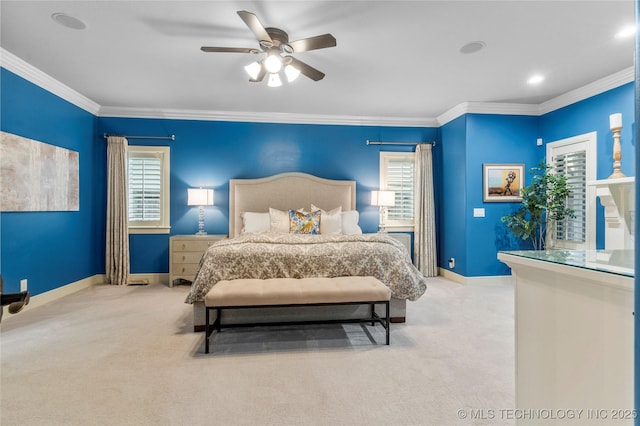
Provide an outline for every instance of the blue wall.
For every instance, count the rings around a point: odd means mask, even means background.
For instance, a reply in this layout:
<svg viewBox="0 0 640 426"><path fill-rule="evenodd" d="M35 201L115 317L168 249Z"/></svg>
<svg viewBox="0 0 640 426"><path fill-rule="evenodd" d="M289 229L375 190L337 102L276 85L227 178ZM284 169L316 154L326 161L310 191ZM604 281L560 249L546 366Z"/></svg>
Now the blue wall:
<svg viewBox="0 0 640 426"><path fill-rule="evenodd" d="M545 155L541 148L536 146L536 137L538 129L538 117L479 114L467 114L443 126L441 135L443 155L442 174L442 193L439 205L443 211L440 228L441 240L439 265L463 276L487 276L508 274L510 269L496 259L497 251L519 248L521 243L508 236L500 218L518 208L518 203L484 203L482 192L483 164L502 163L525 164L525 171L536 165ZM474 208L484 208L486 217L473 217ZM449 268L447 261L455 257L455 268Z"/></svg>
<svg viewBox="0 0 640 426"><path fill-rule="evenodd" d="M465 219L467 191L466 184L467 165L466 150L466 124L467 116L465 115L450 122L441 127L441 145L436 149L442 152L442 162L440 166L440 174L434 178L435 183L439 182L441 189L436 200L437 209L442 213L438 229L440 237L439 256L439 267L448 267L448 259L455 258L457 266L451 270L461 275L465 275L467 262L466 249L466 235L467 223Z"/></svg>
<svg viewBox="0 0 640 426"><path fill-rule="evenodd" d="M540 136L548 143L578 135L597 131L597 179L605 179L612 173L613 155L613 136L609 126L609 115L615 113L622 113L623 121L623 128L621 134L621 141L622 157L621 166L622 172L628 176L635 176L635 144L634 133L635 129L634 94L634 83L630 83L569 106L551 112L541 117L540 124ZM598 201L596 217L596 248L600 249L604 248L604 209Z"/></svg>
<svg viewBox="0 0 640 426"><path fill-rule="evenodd" d="M102 183L105 173L95 166L98 156L96 133L96 118L91 114L44 90L4 69L0 69L1 88L0 95L0 130L79 152L80 202L79 212L0 212L0 271L3 275L5 292L19 291L19 280L26 278L32 294L38 294L102 272L104 268L104 210L100 210L95 202L94 188Z"/></svg>
<svg viewBox="0 0 640 426"><path fill-rule="evenodd" d="M506 231L501 217L520 208L520 203L484 203L482 192L483 164L524 164L525 175L525 186L531 182L527 172L544 158L544 149L536 146L538 126L538 117L524 116L506 116L470 114L467 120L467 208L465 216L468 222L466 233L468 264L466 276L485 276L510 274L509 268L497 259L497 251L521 248L521 241L515 240ZM473 217L473 208L485 208L485 218Z"/></svg>
<svg viewBox="0 0 640 426"><path fill-rule="evenodd" d="M436 201L440 208L439 235L439 266L466 277L504 275L511 273L509 268L495 258L499 250L529 249L528 243L511 237L499 218L519 208L518 203L484 203L482 197L482 168L484 163L523 163L527 172L545 158L546 146L536 146L536 139L541 138L546 143L594 131L598 131L597 164L597 179L607 178L612 171L612 133L609 129L609 115L618 112L623 113L622 150L622 171L629 176L635 176L634 103L634 84L630 83L538 117L482 114L466 114L440 127L442 157L439 175L436 179L442 189ZM598 202L596 246L602 249L604 242L604 221L602 208ZM473 208L485 208L485 218L473 218ZM447 267L449 258L455 258L456 264L454 268ZM530 184L529 175L524 184Z"/></svg>
<svg viewBox="0 0 640 426"><path fill-rule="evenodd" d="M430 141L438 138L438 130L434 128L285 124L149 119L100 118L99 132L138 135L157 135L175 134L176 140L169 143L157 140L130 140L130 144L145 144L150 145L167 144L171 146L171 234L194 234L197 230L197 208L187 206L187 188L200 186L215 189L215 206L205 209L205 230L211 234L228 234L228 219L229 212L228 179L261 177L283 172L298 171L333 179L351 179L357 182L357 208L361 214L360 223L365 233L377 231L378 211L369 205L369 192L379 187L379 151L390 147L366 146L366 140L406 141ZM131 235L131 273L168 273L168 235ZM405 150L413 148L397 147Z"/></svg>
<svg viewBox="0 0 640 426"><path fill-rule="evenodd" d="M622 172L629 176L635 176L635 160L634 151L635 147L634 132L635 121L634 114L634 83L629 83L585 100L543 115L540 119L540 136L547 143L594 131L598 133L597 154L598 161L597 174L597 179L605 179L612 173L613 155L613 137L609 125L609 115L615 113L622 113L623 119L623 129L621 133L622 161Z"/></svg>
<svg viewBox="0 0 640 426"><path fill-rule="evenodd" d="M407 147L366 146L365 140L410 141L438 141L434 154L434 170L440 266L446 268L448 258L455 257L454 272L467 277L509 274L508 268L496 259L497 250L521 248L521 241L515 241L505 232L500 217L518 207L515 203L483 203L482 198L482 164L487 163L524 163L527 170L544 157L544 147L537 147L535 141L539 136L548 142L596 130L598 134L598 178L607 177L611 170L612 140L608 125L609 113L623 113L623 172L634 175L633 104L633 84L628 84L539 117L480 114L466 114L438 128L282 124L156 119L99 118L2 69L2 130L80 152L80 212L0 213L2 237L0 270L5 278L7 292L17 290L20 278L28 278L32 294L38 294L87 277L104 272L104 240L106 196L106 144L101 134L177 135L175 142L131 139L130 144L171 145L171 235L196 233L197 209L186 206L186 188L200 186L216 189L215 206L206 209L206 230L210 233L228 234L228 179L259 177L287 171L301 171L328 178L356 180L362 229L367 233L377 230L377 210L369 205L369 191L378 187L379 150L411 150ZM168 235L131 235L131 273L168 273ZM473 208L485 208L485 218L473 218ZM598 233L601 242L603 223L599 218Z"/></svg>

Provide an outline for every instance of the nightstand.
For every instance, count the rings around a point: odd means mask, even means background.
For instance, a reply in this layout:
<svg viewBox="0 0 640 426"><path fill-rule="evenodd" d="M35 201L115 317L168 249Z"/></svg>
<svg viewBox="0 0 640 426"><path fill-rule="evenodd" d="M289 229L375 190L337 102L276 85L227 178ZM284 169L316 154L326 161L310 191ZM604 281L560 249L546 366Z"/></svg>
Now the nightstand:
<svg viewBox="0 0 640 426"><path fill-rule="evenodd" d="M390 233L386 234L388 235L404 245L408 252L410 256L412 251L411 248L411 235L407 233L403 233L397 232L399 233Z"/></svg>
<svg viewBox="0 0 640 426"><path fill-rule="evenodd" d="M411 238L411 234L402 232L383 232L385 233L380 233L388 236L394 239L404 245L408 252L410 257L411 257L412 249Z"/></svg>
<svg viewBox="0 0 640 426"><path fill-rule="evenodd" d="M175 280L180 279L193 281L203 254L210 245L228 237L225 235L177 235L170 237L170 269L169 286L173 287Z"/></svg>

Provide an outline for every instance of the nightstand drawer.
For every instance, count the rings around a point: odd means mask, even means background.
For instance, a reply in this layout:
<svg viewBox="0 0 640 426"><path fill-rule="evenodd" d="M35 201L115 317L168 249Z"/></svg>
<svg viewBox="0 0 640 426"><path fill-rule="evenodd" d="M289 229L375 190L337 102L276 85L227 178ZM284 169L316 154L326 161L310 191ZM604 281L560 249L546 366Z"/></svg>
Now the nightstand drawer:
<svg viewBox="0 0 640 426"><path fill-rule="evenodd" d="M170 238L170 244L169 263L170 269L169 284L171 288L175 280L179 279L182 280L193 281L198 269L200 261L207 248L216 242L227 238L227 235L211 235L175 235Z"/></svg>
<svg viewBox="0 0 640 426"><path fill-rule="evenodd" d="M174 252L172 256L172 261L174 264L187 263L191 263L198 264L203 256L204 250L197 252Z"/></svg>
<svg viewBox="0 0 640 426"><path fill-rule="evenodd" d="M197 263L177 264L175 263L171 265L173 275L180 276L195 276L198 269L199 264Z"/></svg>
<svg viewBox="0 0 640 426"><path fill-rule="evenodd" d="M193 241L183 240L181 241L176 241L174 244L174 252L198 252L203 253L208 247L215 242L210 240L206 241Z"/></svg>

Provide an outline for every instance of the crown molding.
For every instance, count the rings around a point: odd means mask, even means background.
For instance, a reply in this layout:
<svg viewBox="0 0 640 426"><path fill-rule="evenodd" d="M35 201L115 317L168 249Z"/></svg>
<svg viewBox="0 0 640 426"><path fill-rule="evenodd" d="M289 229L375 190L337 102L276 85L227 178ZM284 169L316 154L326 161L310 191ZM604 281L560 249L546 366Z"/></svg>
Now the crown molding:
<svg viewBox="0 0 640 426"><path fill-rule="evenodd" d="M634 81L635 79L635 67L630 67L616 73L595 81L577 89L573 90L543 103L539 105L539 115L543 115L561 108L597 95Z"/></svg>
<svg viewBox="0 0 640 426"><path fill-rule="evenodd" d="M455 106L436 118L437 123L441 126L465 114L471 113L482 114L513 115L539 115L539 108L537 104L500 103L482 102L465 102Z"/></svg>
<svg viewBox="0 0 640 426"><path fill-rule="evenodd" d="M458 104L436 118L437 123L441 126L465 114L471 113L482 114L525 115L536 116L540 116L616 88L635 80L635 70L633 66L595 81L577 89L572 90L540 104L497 103L485 102L466 102Z"/></svg>
<svg viewBox="0 0 640 426"><path fill-rule="evenodd" d="M462 102L435 118L351 116L262 112L241 112L134 108L102 106L43 72L3 48L0 48L0 66L96 116L105 117L140 118L159 118L193 120L303 124L408 127L439 127L465 114L473 113L478 114L523 115L540 116L631 82L635 80L634 67L630 67L540 104L529 104L486 102Z"/></svg>
<svg viewBox="0 0 640 426"><path fill-rule="evenodd" d="M135 118L155 118L191 120L272 123L295 124L314 124L337 125L408 127L438 127L436 119L428 119L384 117L350 116L262 112L240 112L170 109L159 110L155 109L119 107L108 107L102 106L97 116L104 117Z"/></svg>
<svg viewBox="0 0 640 426"><path fill-rule="evenodd" d="M100 106L96 103L78 92L55 79L6 50L0 47L0 66L34 84L65 100L94 115L98 113Z"/></svg>

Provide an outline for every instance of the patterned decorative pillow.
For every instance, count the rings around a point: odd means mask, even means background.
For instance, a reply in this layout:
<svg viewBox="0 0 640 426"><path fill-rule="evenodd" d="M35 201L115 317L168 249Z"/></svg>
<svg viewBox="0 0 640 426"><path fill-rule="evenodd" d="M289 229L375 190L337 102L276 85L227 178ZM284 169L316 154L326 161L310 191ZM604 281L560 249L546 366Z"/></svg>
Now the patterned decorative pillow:
<svg viewBox="0 0 640 426"><path fill-rule="evenodd" d="M289 210L289 227L290 233L305 234L310 234L315 235L319 234L321 214L320 210L308 213L300 211Z"/></svg>

